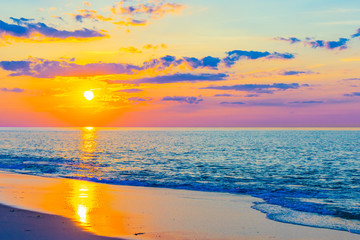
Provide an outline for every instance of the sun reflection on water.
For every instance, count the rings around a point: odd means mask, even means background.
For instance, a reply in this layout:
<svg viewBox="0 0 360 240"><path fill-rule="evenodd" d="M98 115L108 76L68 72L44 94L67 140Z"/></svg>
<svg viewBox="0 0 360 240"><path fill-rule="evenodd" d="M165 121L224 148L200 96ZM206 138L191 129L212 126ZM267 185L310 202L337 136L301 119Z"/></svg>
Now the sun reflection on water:
<svg viewBox="0 0 360 240"><path fill-rule="evenodd" d="M76 166L79 170L76 176L79 177L98 177L99 173L99 162L101 161L100 156L101 151L98 147L98 142L97 129L94 127L82 127L81 130L80 140L79 144L80 158L79 164Z"/></svg>

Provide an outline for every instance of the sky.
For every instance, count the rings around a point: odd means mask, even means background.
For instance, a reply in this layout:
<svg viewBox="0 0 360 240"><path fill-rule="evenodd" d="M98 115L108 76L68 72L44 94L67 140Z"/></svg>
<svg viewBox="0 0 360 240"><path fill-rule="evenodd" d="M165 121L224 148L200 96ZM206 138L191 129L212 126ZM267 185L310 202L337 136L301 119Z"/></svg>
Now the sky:
<svg viewBox="0 0 360 240"><path fill-rule="evenodd" d="M87 1L69 0L12 0L2 4L0 11L0 127L17 126L29 126L48 127L52 126L161 127L360 127L360 2L356 0L303 0L299 1L273 0L223 0L91 0ZM95 97L90 101L84 98L84 91L92 91Z"/></svg>

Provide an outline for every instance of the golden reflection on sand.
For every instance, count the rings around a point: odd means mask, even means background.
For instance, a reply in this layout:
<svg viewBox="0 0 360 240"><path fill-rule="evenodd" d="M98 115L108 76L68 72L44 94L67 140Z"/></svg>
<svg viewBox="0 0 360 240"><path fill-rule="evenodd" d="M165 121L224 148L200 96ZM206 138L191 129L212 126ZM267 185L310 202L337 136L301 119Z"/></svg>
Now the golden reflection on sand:
<svg viewBox="0 0 360 240"><path fill-rule="evenodd" d="M72 184L73 190L73 194L72 192L71 197L69 200L71 205L74 210L76 210L77 215L76 216L77 221L83 228L91 230L91 224L89 224L88 215L89 211L91 211L94 207L94 189L85 182L79 181L80 182L75 182Z"/></svg>

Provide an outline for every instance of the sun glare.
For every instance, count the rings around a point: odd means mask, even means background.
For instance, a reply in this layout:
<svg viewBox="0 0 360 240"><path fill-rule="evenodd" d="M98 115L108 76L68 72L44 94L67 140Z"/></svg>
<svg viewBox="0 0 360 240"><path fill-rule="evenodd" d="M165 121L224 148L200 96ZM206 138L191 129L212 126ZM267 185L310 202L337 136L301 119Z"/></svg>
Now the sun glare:
<svg viewBox="0 0 360 240"><path fill-rule="evenodd" d="M91 91L85 91L84 93L84 97L89 101L91 101L94 97L94 93Z"/></svg>

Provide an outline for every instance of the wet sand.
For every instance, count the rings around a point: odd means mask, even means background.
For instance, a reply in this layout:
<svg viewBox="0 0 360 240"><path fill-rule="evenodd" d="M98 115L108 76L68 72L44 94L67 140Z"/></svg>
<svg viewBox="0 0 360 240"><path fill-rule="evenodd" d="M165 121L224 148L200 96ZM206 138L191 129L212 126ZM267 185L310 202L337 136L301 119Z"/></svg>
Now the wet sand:
<svg viewBox="0 0 360 240"><path fill-rule="evenodd" d="M0 205L0 239L7 240L18 240L22 239L27 240L49 240L47 239L56 240L72 239L83 240L115 240L118 238L110 238L98 236L84 231L78 227L69 219L59 216L46 214L25 210L15 208L3 205Z"/></svg>
<svg viewBox="0 0 360 240"><path fill-rule="evenodd" d="M213 240L218 239L231 240L235 239L244 240L276 239L283 240L349 240L360 239L360 235L353 234L346 232L287 224L268 220L265 215L251 208L253 201L262 201L252 197L222 193L214 193L180 190L109 185L78 180L40 177L17 174L0 173L0 203L5 204L0 207L0 239L55 239L111 239L108 237L127 239L165 239L169 240L186 239Z"/></svg>

